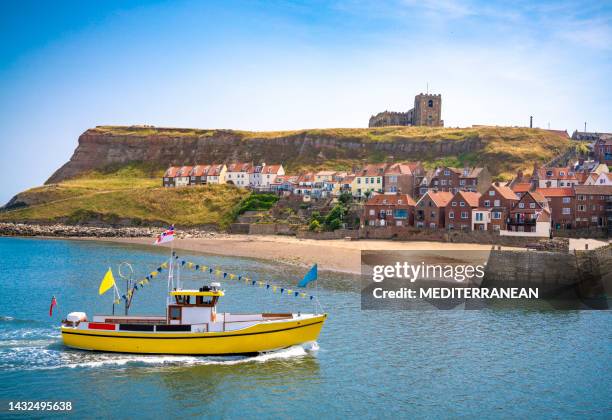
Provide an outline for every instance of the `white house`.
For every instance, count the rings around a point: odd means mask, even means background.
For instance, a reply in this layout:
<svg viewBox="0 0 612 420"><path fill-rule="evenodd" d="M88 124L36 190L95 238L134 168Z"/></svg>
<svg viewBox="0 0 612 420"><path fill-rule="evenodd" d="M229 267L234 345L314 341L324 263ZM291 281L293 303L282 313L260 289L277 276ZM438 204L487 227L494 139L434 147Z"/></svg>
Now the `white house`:
<svg viewBox="0 0 612 420"><path fill-rule="evenodd" d="M235 185L241 187L247 187L251 185L251 172L253 169L252 163L232 163L227 166L227 170L225 175L226 183Z"/></svg>
<svg viewBox="0 0 612 420"><path fill-rule="evenodd" d="M207 177L206 182L208 184L226 184L226 179L225 175L226 175L227 168L225 164L212 164L209 169L207 173Z"/></svg>
<svg viewBox="0 0 612 420"><path fill-rule="evenodd" d="M285 176L285 171L282 164L274 165L264 165L260 173L259 181L257 185L258 188L269 189L271 185L275 183L277 176Z"/></svg>
<svg viewBox="0 0 612 420"><path fill-rule="evenodd" d="M180 168L180 169L177 173L175 179L175 186L186 186L190 184L190 174L193 168L192 166L184 166Z"/></svg>

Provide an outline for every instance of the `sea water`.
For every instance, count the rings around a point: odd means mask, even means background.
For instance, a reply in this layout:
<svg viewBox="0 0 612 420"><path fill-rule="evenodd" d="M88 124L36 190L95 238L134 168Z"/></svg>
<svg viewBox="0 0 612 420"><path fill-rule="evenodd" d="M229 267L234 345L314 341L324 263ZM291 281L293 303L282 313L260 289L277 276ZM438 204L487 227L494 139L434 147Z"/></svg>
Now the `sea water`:
<svg viewBox="0 0 612 420"><path fill-rule="evenodd" d="M112 267L122 292L126 286L116 272L119 262L130 262L141 279L168 257L168 250L97 242L0 238L0 416L12 415L6 411L10 401L72 401L71 415L80 417L117 418L184 416L202 416L234 418L318 418L352 416L367 418L430 417L609 418L612 411L612 314L607 311L551 311L492 309L473 311L361 311L358 277L320 272L318 298L329 316L317 343L251 357L148 356L79 351L63 347L58 327L61 317L72 311L86 311L88 315L111 312L111 295L98 296L98 284L108 268ZM221 280L226 293L219 306L220 312L271 311L313 312L313 301L272 293L268 288ZM252 278L292 289L306 270L257 260L179 253L181 259L223 268L228 273L248 273ZM163 314L167 278L162 274L136 293L130 314ZM184 288L198 287L211 280L208 274L181 270ZM58 298L53 318L48 315L51 296ZM44 416L66 416L47 412Z"/></svg>

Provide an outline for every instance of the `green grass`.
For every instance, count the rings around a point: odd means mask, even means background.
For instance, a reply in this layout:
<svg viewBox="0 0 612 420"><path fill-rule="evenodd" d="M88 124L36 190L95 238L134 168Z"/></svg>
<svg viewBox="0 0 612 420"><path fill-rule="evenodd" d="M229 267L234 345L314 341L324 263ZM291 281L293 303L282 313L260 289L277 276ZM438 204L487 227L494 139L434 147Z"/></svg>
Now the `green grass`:
<svg viewBox="0 0 612 420"><path fill-rule="evenodd" d="M20 194L19 199L29 205L0 213L0 221L57 221L71 223L81 223L94 220L110 223L126 221L136 224L174 223L180 226L192 226L212 224L224 227L232 221L228 216L233 210L249 193L233 186L217 185L177 188L164 188L160 186L161 178L148 178L144 176L143 168L136 165L131 165L114 172L95 172L57 184L34 188Z"/></svg>

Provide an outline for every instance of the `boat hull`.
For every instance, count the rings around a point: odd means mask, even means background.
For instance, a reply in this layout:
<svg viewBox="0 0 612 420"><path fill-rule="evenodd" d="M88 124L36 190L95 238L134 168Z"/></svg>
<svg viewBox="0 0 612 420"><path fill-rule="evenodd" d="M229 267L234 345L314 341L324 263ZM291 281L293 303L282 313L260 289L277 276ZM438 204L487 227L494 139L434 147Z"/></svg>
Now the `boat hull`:
<svg viewBox="0 0 612 420"><path fill-rule="evenodd" d="M149 354L225 355L234 354L251 354L275 350L318 340L317 339L327 315L318 315L308 319L263 323L239 330L227 332L192 333L156 333L121 331L103 331L73 328L62 326L61 331L64 344L69 347L85 350L128 353Z"/></svg>

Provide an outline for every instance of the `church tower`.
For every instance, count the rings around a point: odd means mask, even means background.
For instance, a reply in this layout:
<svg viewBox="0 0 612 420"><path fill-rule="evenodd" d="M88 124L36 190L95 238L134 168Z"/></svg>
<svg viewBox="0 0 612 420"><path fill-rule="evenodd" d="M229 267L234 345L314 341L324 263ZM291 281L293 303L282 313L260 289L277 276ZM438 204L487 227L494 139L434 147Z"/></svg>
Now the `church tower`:
<svg viewBox="0 0 612 420"><path fill-rule="evenodd" d="M412 124L416 126L425 126L440 127L444 125L443 121L441 118L441 94L421 94L415 96L413 118Z"/></svg>

